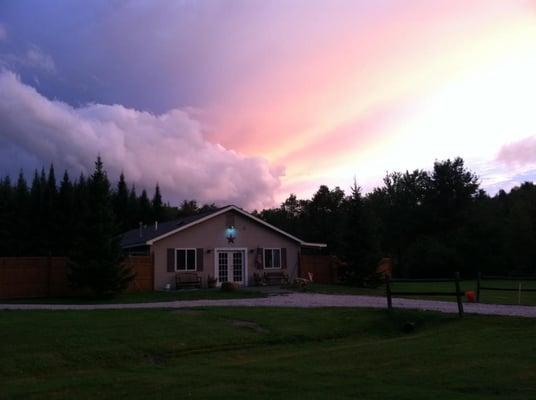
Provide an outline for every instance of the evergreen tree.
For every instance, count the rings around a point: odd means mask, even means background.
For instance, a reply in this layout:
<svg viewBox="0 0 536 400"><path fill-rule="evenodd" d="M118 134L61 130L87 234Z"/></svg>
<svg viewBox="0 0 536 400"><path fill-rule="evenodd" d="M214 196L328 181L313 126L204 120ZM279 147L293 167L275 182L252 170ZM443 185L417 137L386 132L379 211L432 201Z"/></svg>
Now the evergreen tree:
<svg viewBox="0 0 536 400"><path fill-rule="evenodd" d="M40 176L37 170L35 170L30 191L30 216L32 225L32 229L28 232L29 236L28 238L30 251L28 255L37 256L46 254L46 246L44 243L45 230L43 226L45 222L43 218L43 201L44 183L47 180L43 178L43 174Z"/></svg>
<svg viewBox="0 0 536 400"><path fill-rule="evenodd" d="M75 229L76 225L75 203L75 198L74 187L66 170L61 181L58 196L58 224L59 228L58 237L58 254L67 255L75 242L75 238L77 233Z"/></svg>
<svg viewBox="0 0 536 400"><path fill-rule="evenodd" d="M153 220L156 221L163 221L164 216L164 212L162 198L160 191L159 185L157 184L155 188L155 192L152 200L152 204Z"/></svg>
<svg viewBox="0 0 536 400"><path fill-rule="evenodd" d="M123 232L129 229L128 215L129 209L129 197L128 188L126 183L125 178L123 173L121 173L113 199L114 212L116 216L117 220L117 226L118 232Z"/></svg>
<svg viewBox="0 0 536 400"><path fill-rule="evenodd" d="M136 191L135 185L132 185L128 198L128 213L127 221L128 219L127 229L133 229L138 227L140 222L142 222L140 214L140 209L138 197Z"/></svg>
<svg viewBox="0 0 536 400"><path fill-rule="evenodd" d="M123 257L120 245L120 238L116 234L115 221L111 199L110 184L107 177L100 156L95 164L95 170L87 182L88 210L84 225L75 252L70 258L69 266L70 266L69 278L74 287L89 289L94 294L100 297L114 295L126 289L129 283L134 277L132 270L123 264Z"/></svg>
<svg viewBox="0 0 536 400"><path fill-rule="evenodd" d="M193 200L184 200L179 208L179 217L184 217L198 214L199 210L198 206L197 201Z"/></svg>
<svg viewBox="0 0 536 400"><path fill-rule="evenodd" d="M11 186L11 181L8 175L4 179L0 180L0 254L13 255L13 242L12 231L15 219L14 210L14 198Z"/></svg>
<svg viewBox="0 0 536 400"><path fill-rule="evenodd" d="M152 214L151 203L148 197L146 190L144 189L141 194L138 201L139 211L139 220L144 224L150 224L155 221L152 221Z"/></svg>
<svg viewBox="0 0 536 400"><path fill-rule="evenodd" d="M13 229L13 236L16 255L21 256L29 254L30 250L28 247L28 233L32 228L30 221L30 196L28 186L24 176L23 171L20 171L15 190L15 200L14 204L15 210L15 223Z"/></svg>
<svg viewBox="0 0 536 400"><path fill-rule="evenodd" d="M343 207L344 218L343 220L341 242L339 254L341 258L347 266L346 271L346 280L364 285L376 284L380 281L376 275L376 269L381 256L375 224L361 194L361 189L354 180L351 195L346 198Z"/></svg>
<svg viewBox="0 0 536 400"><path fill-rule="evenodd" d="M58 255L58 237L59 233L58 218L57 193L57 187L55 173L53 165L51 163L46 181L47 182L43 185L42 204L42 227L44 232L43 241L47 255ZM41 180L43 184L43 175Z"/></svg>

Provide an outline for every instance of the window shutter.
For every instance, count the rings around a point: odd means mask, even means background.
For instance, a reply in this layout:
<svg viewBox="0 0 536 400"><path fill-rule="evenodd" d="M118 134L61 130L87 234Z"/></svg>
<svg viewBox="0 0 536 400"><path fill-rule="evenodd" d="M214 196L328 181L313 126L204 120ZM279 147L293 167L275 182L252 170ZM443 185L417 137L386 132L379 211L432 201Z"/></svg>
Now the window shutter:
<svg viewBox="0 0 536 400"><path fill-rule="evenodd" d="M285 248L281 248L281 267L282 269L286 269L287 267L287 249Z"/></svg>
<svg viewBox="0 0 536 400"><path fill-rule="evenodd" d="M204 263L204 249L202 248L197 248L197 257L196 255L197 263L197 271L203 271Z"/></svg>
<svg viewBox="0 0 536 400"><path fill-rule="evenodd" d="M174 272L175 270L175 249L171 248L168 248L167 251L167 272Z"/></svg>
<svg viewBox="0 0 536 400"><path fill-rule="evenodd" d="M256 268L262 270L263 268L263 261L264 263L263 256L263 248L258 247L257 250L256 258L255 260Z"/></svg>

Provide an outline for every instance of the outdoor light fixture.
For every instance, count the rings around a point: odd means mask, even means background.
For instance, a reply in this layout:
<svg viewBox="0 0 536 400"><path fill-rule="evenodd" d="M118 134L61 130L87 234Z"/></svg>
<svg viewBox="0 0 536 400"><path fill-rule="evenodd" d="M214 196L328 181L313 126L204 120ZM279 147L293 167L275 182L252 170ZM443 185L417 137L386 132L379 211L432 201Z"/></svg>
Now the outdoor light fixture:
<svg viewBox="0 0 536 400"><path fill-rule="evenodd" d="M225 232L228 243L234 243L234 241L236 237L236 228L233 226L229 226L226 230Z"/></svg>

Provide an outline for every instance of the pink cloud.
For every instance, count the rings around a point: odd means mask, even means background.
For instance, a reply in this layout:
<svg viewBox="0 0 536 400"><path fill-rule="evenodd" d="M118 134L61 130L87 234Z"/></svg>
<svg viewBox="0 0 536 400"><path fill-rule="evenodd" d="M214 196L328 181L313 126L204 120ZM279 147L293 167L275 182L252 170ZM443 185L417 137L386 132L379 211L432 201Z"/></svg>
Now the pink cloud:
<svg viewBox="0 0 536 400"><path fill-rule="evenodd" d="M518 165L522 166L527 165L536 164L536 135L534 136L528 137L519 141L507 144L502 147L499 152L497 158L500 161L509 164Z"/></svg>
<svg viewBox="0 0 536 400"><path fill-rule="evenodd" d="M24 84L12 72L0 72L0 119L2 126L0 133L0 141L5 144L0 151L0 160L9 159L7 152L13 147L20 149L20 155L25 154L34 157L45 165L53 161L58 168L67 168L74 174L90 171L97 154L101 155L112 177L117 177L121 171L138 186L152 190L155 184L159 183L166 198L173 201L195 199L201 202L234 203L249 209L271 206L274 202L273 194L279 187L279 171L274 170L267 161L259 157L250 157L206 140L201 133L200 126L187 112L177 109L158 115L116 105L91 104L76 108L62 102L47 99L31 87ZM6 167L1 160L0 167Z"/></svg>

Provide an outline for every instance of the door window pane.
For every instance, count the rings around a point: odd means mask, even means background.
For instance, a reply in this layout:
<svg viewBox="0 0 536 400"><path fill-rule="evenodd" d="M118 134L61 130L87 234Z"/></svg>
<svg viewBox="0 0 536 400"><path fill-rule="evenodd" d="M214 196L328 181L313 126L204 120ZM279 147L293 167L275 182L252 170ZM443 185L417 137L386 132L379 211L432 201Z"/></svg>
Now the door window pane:
<svg viewBox="0 0 536 400"><path fill-rule="evenodd" d="M233 255L233 281L236 282L241 282L243 278L242 279L243 271L242 273L243 268L242 257L242 253L240 252L234 252Z"/></svg>
<svg viewBox="0 0 536 400"><path fill-rule="evenodd" d="M218 278L219 282L227 282L228 280L228 257L227 253L219 253L218 256Z"/></svg>

